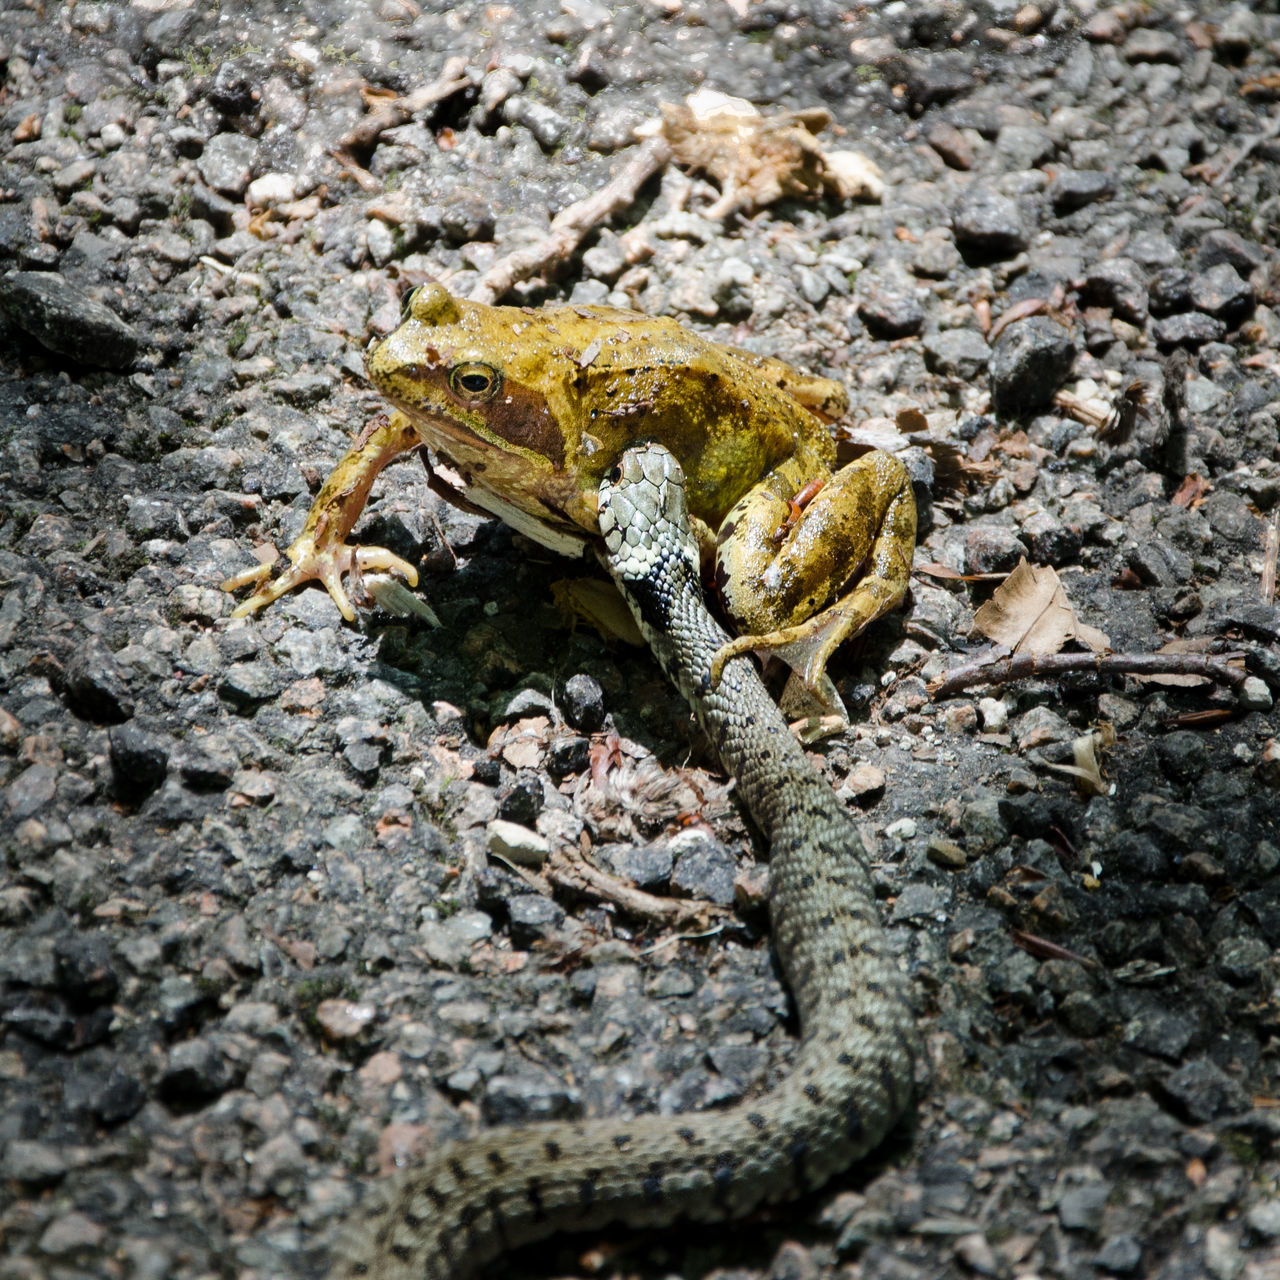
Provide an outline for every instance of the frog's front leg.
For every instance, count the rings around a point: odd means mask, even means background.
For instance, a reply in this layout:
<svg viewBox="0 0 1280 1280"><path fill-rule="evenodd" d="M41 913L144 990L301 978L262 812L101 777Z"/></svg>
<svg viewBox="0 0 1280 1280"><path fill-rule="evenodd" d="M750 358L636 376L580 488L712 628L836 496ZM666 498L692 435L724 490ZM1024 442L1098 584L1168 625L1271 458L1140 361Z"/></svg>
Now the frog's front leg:
<svg viewBox="0 0 1280 1280"><path fill-rule="evenodd" d="M343 574L370 570L393 571L403 576L411 587L419 580L415 568L385 548L350 546L345 541L364 508L374 479L390 461L421 444L421 438L403 415L395 412L388 421L379 417L369 424L326 480L310 509L302 532L286 552L292 566L267 583L271 565L256 566L224 581L221 588L230 592L251 584L260 584L254 594L239 605L232 616L247 616L309 580L321 581L346 620L354 620L355 613L342 582Z"/></svg>
<svg viewBox="0 0 1280 1280"><path fill-rule="evenodd" d="M786 464L744 497L722 522L717 541L716 582L725 605L742 634L718 652L712 670L713 682L729 658L751 650L765 649L785 658L819 702L842 710L842 705L824 668L835 649L903 600L908 584L915 535L916 513L908 472L896 458L878 451L865 455L830 476L817 492L795 463Z"/></svg>

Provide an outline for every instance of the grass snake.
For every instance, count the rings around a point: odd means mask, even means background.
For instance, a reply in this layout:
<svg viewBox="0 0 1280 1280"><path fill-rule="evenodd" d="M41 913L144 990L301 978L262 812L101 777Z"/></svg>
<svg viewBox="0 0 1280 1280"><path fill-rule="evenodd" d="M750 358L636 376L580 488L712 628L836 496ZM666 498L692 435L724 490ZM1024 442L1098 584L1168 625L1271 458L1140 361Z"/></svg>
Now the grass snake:
<svg viewBox="0 0 1280 1280"><path fill-rule="evenodd" d="M461 1280L507 1250L560 1232L590 1230L617 1220L634 1227L730 1219L817 1188L878 1145L912 1099L915 1033L903 981L880 926L863 845L852 819L796 741L747 657L732 658L714 689L708 675L713 655L729 638L705 607L679 463L659 444L629 449L599 490L602 556L665 671L689 702L770 846L770 908L774 947L798 1008L802 1037L788 1078L762 1097L698 1114L544 1123L443 1143L423 1161L372 1191L344 1230L330 1274L332 1280Z"/></svg>

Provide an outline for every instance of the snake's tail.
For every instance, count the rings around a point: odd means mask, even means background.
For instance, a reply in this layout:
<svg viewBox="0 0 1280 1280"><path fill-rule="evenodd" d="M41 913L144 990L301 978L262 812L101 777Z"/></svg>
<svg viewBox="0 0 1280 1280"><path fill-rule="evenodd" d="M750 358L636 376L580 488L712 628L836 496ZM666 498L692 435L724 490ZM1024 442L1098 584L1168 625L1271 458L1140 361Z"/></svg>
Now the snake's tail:
<svg viewBox="0 0 1280 1280"><path fill-rule="evenodd" d="M740 1217L761 1204L785 1199L817 1187L881 1142L890 1121L907 1105L898 1055L907 1050L896 1032L885 1038L863 1026L842 1051L870 1069L858 1074L825 1062L826 1052L802 1052L792 1078L765 1098L727 1110L684 1117L640 1116L629 1122L548 1123L445 1144L423 1165L399 1175L372 1193L351 1220L335 1254L330 1280L466 1280L483 1264L513 1248L563 1232L590 1231L620 1220L634 1227L662 1226L679 1219L711 1221Z"/></svg>

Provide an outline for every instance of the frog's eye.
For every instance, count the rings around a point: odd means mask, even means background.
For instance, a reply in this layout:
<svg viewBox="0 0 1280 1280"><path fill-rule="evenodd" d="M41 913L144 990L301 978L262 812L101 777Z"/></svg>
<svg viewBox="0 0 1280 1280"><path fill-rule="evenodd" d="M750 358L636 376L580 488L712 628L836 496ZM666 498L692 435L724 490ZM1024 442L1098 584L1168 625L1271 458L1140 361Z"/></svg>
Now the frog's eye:
<svg viewBox="0 0 1280 1280"><path fill-rule="evenodd" d="M472 401L483 401L491 399L496 395L501 384L501 377L498 371L491 366L480 362L471 362L456 366L449 372L449 386L460 399Z"/></svg>
<svg viewBox="0 0 1280 1280"><path fill-rule="evenodd" d="M400 319L402 323L406 321L410 318L412 308L414 300L420 291L422 286L416 286L404 295L401 304Z"/></svg>

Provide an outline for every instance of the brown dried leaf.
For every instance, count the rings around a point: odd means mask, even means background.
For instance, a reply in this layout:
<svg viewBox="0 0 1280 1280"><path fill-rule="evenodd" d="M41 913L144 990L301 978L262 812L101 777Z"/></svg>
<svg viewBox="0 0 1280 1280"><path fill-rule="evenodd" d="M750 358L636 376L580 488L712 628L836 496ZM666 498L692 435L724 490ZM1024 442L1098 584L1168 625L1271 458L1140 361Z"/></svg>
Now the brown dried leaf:
<svg viewBox="0 0 1280 1280"><path fill-rule="evenodd" d="M1108 723L1103 723L1095 730L1081 736L1072 742L1074 765L1066 765L1044 762L1046 768L1073 777L1080 792L1085 795L1107 795L1111 789L1102 777L1098 754L1099 750L1104 752L1114 745L1115 737L1114 727Z"/></svg>
<svg viewBox="0 0 1280 1280"><path fill-rule="evenodd" d="M1195 472L1186 475L1171 500L1171 504L1176 507L1190 508L1198 504L1203 497L1211 490L1212 486L1206 479Z"/></svg>
<svg viewBox="0 0 1280 1280"><path fill-rule="evenodd" d="M916 567L914 571L922 575L945 581L964 581L966 576L951 567L935 562L929 562Z"/></svg>
<svg viewBox="0 0 1280 1280"><path fill-rule="evenodd" d="M1193 688L1207 685L1213 682L1206 676L1194 674L1166 673L1168 674L1137 675L1133 678L1143 682L1173 687L1182 687ZM1175 638L1156 650L1157 653L1201 653L1209 651L1214 639L1212 636Z"/></svg>
<svg viewBox="0 0 1280 1280"><path fill-rule="evenodd" d="M710 90L699 90L682 105L661 104L662 119L655 129L647 125L642 132L659 131L668 139L678 164L704 173L721 187L721 197L705 213L710 218L724 217L735 210L753 211L786 196L818 197L829 192L847 200L859 195L878 200L884 185L872 163L851 152L824 152L815 136L830 123L831 116L823 108L762 116L751 103Z"/></svg>
<svg viewBox="0 0 1280 1280"><path fill-rule="evenodd" d="M987 338L989 344L993 344L1007 326L1019 320L1039 313L1045 310L1048 304L1047 298L1025 298L1012 305L1004 311L992 326Z"/></svg>
<svg viewBox="0 0 1280 1280"><path fill-rule="evenodd" d="M1025 557L975 616L975 630L1018 654L1049 654L1059 652L1068 641L1074 641L1096 653L1109 649L1109 638L1102 632L1081 622L1070 605L1060 579L1051 566L1030 566Z"/></svg>

